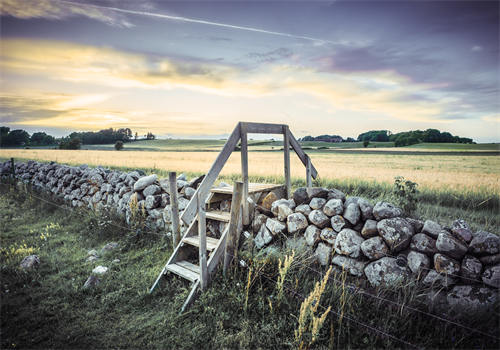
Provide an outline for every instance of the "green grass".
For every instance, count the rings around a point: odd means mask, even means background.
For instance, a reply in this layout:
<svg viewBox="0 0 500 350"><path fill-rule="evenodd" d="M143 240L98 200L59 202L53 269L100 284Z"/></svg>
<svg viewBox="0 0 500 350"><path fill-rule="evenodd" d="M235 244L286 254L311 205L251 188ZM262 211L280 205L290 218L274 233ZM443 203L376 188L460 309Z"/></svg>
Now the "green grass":
<svg viewBox="0 0 500 350"><path fill-rule="evenodd" d="M295 348L294 335L301 302L322 276L304 266L320 271L320 267L299 259L292 267L285 281L286 290L281 304L276 302L276 261L272 256L245 250L241 256L250 263L256 276L249 290L248 308L244 308L248 270L234 268L225 280L218 271L209 288L184 315L177 314L188 292L188 283L174 277L166 278L151 296L147 291L171 251L170 241L164 236L146 232L138 239L94 216L89 216L83 212L70 212L47 204L3 185L0 189L0 236L3 247L19 247L22 243L34 248L41 260L40 269L28 273L17 268L24 254L1 254L1 349L28 348L52 349L93 348L177 348L181 349L244 348ZM436 348L498 348L498 342L426 316L350 291L338 275L327 286L322 298L322 308L331 305L332 309L313 348L408 348L404 344L368 330L354 321L359 321L421 347ZM395 291L371 290L370 292L399 303L423 308L417 289L408 287ZM95 290L81 289L93 267L99 264L110 267L110 272ZM97 263L85 262L88 249L99 249L109 241L119 242L119 248L104 255ZM499 320L497 315L491 319L478 321L472 318L459 322L494 333ZM40 238L41 232L50 234L46 241ZM110 263L115 258L121 259L119 264Z"/></svg>

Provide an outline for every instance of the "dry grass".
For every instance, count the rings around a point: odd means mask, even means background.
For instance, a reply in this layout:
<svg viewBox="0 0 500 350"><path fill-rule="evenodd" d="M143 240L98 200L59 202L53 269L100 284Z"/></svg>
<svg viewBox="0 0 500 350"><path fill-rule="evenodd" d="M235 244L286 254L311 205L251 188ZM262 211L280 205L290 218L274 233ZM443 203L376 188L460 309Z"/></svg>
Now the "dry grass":
<svg viewBox="0 0 500 350"><path fill-rule="evenodd" d="M416 182L423 188L460 191L484 191L493 194L500 194L499 178L500 168L500 158L496 156L453 156L370 154L338 154L312 153L311 158L321 177L330 180L360 179L366 181L393 183L394 177L399 175ZM55 161L63 163L97 165L117 167L160 169L170 171L202 173L208 170L217 156L218 152L163 152L131 151L127 152L80 150L59 150L9 149L0 151L0 158L34 159L44 161ZM283 156L281 152L250 152L249 157L249 175L272 177L280 177L283 173ZM238 152L233 152L221 174L231 174L240 173L240 157ZM305 170L299 159L292 153L291 169L293 177L304 177Z"/></svg>

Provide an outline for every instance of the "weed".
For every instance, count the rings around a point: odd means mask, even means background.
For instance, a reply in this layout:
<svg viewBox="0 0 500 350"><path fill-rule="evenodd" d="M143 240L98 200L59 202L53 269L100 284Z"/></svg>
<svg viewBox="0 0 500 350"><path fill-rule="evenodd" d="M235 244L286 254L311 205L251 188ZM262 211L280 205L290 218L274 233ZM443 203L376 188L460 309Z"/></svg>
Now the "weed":
<svg viewBox="0 0 500 350"><path fill-rule="evenodd" d="M419 192L417 188L418 184L410 180L406 180L403 176L396 176L394 182L393 193L403 210L409 215L414 212L416 208L418 197Z"/></svg>
<svg viewBox="0 0 500 350"><path fill-rule="evenodd" d="M292 254L288 256L285 256L284 260L279 259L279 263L278 268L279 274L276 286L277 292L278 290L277 296L277 300L280 304L283 298L283 289L285 281L286 276L292 264L294 259L295 253L296 252L292 251Z"/></svg>

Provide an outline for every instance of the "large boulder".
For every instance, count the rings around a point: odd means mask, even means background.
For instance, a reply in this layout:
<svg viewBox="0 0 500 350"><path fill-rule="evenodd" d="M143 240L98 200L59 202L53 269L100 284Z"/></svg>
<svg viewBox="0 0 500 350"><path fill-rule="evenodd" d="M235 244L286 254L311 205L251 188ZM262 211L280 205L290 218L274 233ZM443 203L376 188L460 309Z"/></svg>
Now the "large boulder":
<svg viewBox="0 0 500 350"><path fill-rule="evenodd" d="M322 209L324 204L326 203L326 199L322 198L312 198L310 202L309 201L309 206L314 210L318 209Z"/></svg>
<svg viewBox="0 0 500 350"><path fill-rule="evenodd" d="M307 189L304 187L299 187L293 194L293 199L297 206L298 205L305 203L307 204L307 203L309 199L307 192Z"/></svg>
<svg viewBox="0 0 500 350"><path fill-rule="evenodd" d="M309 225L306 229L304 235L306 242L309 246L313 246L319 239L321 231L319 228L314 225Z"/></svg>
<svg viewBox="0 0 500 350"><path fill-rule="evenodd" d="M265 246L271 242L273 238L273 236L270 231L266 226L267 225L261 225L261 227L254 239L255 246L259 249L263 248Z"/></svg>
<svg viewBox="0 0 500 350"><path fill-rule="evenodd" d="M393 204L386 202L377 202L375 206L373 208L373 215L375 219L379 221L385 219L393 218L401 216L404 212L399 208L395 207Z"/></svg>
<svg viewBox="0 0 500 350"><path fill-rule="evenodd" d="M389 247L390 251L394 253L401 251L405 249L409 246L413 234L414 234L412 226L403 218L398 217L396 218L384 219L378 222L377 227L379 234L384 240Z"/></svg>
<svg viewBox="0 0 500 350"><path fill-rule="evenodd" d="M320 242L317 247L314 254L316 258L320 265L325 266L329 264L330 262L330 257L332 252L332 248L330 245L323 243Z"/></svg>
<svg viewBox="0 0 500 350"><path fill-rule="evenodd" d="M500 252L499 254L489 255L487 255L479 257L479 261L480 260L482 264L487 265L494 265L500 263Z"/></svg>
<svg viewBox="0 0 500 350"><path fill-rule="evenodd" d="M458 285L453 287L447 296L447 301L448 305L454 312L468 316L478 316L482 314L491 312L498 299L498 293L489 288L467 285Z"/></svg>
<svg viewBox="0 0 500 350"><path fill-rule="evenodd" d="M457 278L453 276L438 273L436 270L431 269L422 281L422 284L427 287L438 288L448 288L457 283Z"/></svg>
<svg viewBox="0 0 500 350"><path fill-rule="evenodd" d="M156 174L152 174L152 175L142 177L136 181L133 187L134 191L136 191L136 192L144 189L148 186L154 183L158 178Z"/></svg>
<svg viewBox="0 0 500 350"><path fill-rule="evenodd" d="M491 266L486 268L482 275L482 280L485 284L495 288L500 288L500 265L494 265L496 266Z"/></svg>
<svg viewBox="0 0 500 350"><path fill-rule="evenodd" d="M271 208L271 212L276 216L278 216L278 209L280 205L285 205L289 207L289 208L293 210L295 207L296 206L294 200L292 199L289 200L285 199L280 199L272 203Z"/></svg>
<svg viewBox="0 0 500 350"><path fill-rule="evenodd" d="M461 263L461 269L460 273L462 277L463 282L470 284L476 281L480 281L482 269L483 267L482 263L475 257L470 255L466 255L463 259Z"/></svg>
<svg viewBox="0 0 500 350"><path fill-rule="evenodd" d="M290 214L287 218L287 225L288 233L291 234L302 233L308 226L308 222L306 217L301 213L292 213L294 214Z"/></svg>
<svg viewBox="0 0 500 350"><path fill-rule="evenodd" d="M329 244L333 245L335 242L337 235L337 233L332 229L328 227L327 227L322 230L321 229L320 237L321 239Z"/></svg>
<svg viewBox="0 0 500 350"><path fill-rule="evenodd" d="M387 286L397 286L402 284L407 278L409 274L407 269L397 264L396 259L389 257L384 257L367 265L364 270L366 276L371 285L375 287L380 285Z"/></svg>
<svg viewBox="0 0 500 350"><path fill-rule="evenodd" d="M267 218L265 226L266 226L273 235L277 235L284 234L286 229L286 225L284 223L272 218Z"/></svg>
<svg viewBox="0 0 500 350"><path fill-rule="evenodd" d="M268 218L266 215L262 214L258 214L254 216L252 223L252 230L254 233L258 232L263 224L265 224Z"/></svg>
<svg viewBox="0 0 500 350"><path fill-rule="evenodd" d="M328 200L333 199L340 199L341 201L345 201L346 199L346 195L341 191L337 189L329 189L328 191L327 198Z"/></svg>
<svg viewBox="0 0 500 350"><path fill-rule="evenodd" d="M353 225L356 225L359 221L361 217L361 212L357 203L350 203L346 208L343 215L344 219L345 219Z"/></svg>
<svg viewBox="0 0 500 350"><path fill-rule="evenodd" d="M500 237L492 233L484 231L478 231L474 236L469 245L469 250L472 254L480 256L483 255L488 255L496 254L500 252Z"/></svg>
<svg viewBox="0 0 500 350"><path fill-rule="evenodd" d="M306 189L306 192L308 196L308 199L309 201L313 199L314 198L325 198L325 200L328 196L329 191L327 189L320 187L312 187Z"/></svg>
<svg viewBox="0 0 500 350"><path fill-rule="evenodd" d="M373 237L378 235L377 225L377 221L368 219L365 223L361 231L361 235L365 238L368 238Z"/></svg>
<svg viewBox="0 0 500 350"><path fill-rule="evenodd" d="M145 199L145 208L149 210L159 207L161 203L161 195L148 195Z"/></svg>
<svg viewBox="0 0 500 350"><path fill-rule="evenodd" d="M300 213L301 213L306 216L308 216L312 210L308 204L303 204L299 205L295 208L295 212Z"/></svg>
<svg viewBox="0 0 500 350"><path fill-rule="evenodd" d="M312 210L308 217L310 222L320 228L323 228L327 226L330 221L330 219L320 210Z"/></svg>
<svg viewBox="0 0 500 350"><path fill-rule="evenodd" d="M378 236L367 239L362 242L360 247L363 253L368 259L372 260L376 260L386 256L389 250L387 246L384 242L382 238Z"/></svg>
<svg viewBox="0 0 500 350"><path fill-rule="evenodd" d="M361 244L364 240L359 234L359 233L351 229L344 229L339 232L336 238L334 246L336 253L354 258L360 257Z"/></svg>
<svg viewBox="0 0 500 350"><path fill-rule="evenodd" d="M436 241L436 248L441 252L453 258L457 259L461 259L466 253L468 248L466 244L461 241L450 233L444 230L440 232Z"/></svg>
<svg viewBox="0 0 500 350"><path fill-rule="evenodd" d="M360 277L363 276L364 270L367 263L364 261L359 260L342 255L334 255L332 258L332 264L340 267L344 270L352 275Z"/></svg>
<svg viewBox="0 0 500 350"><path fill-rule="evenodd" d="M152 184L148 186L143 190L143 195L146 197L150 195L155 195L160 193L161 191L161 187L155 184Z"/></svg>
<svg viewBox="0 0 500 350"><path fill-rule="evenodd" d="M430 260L428 256L422 253L414 251L410 251L408 254L407 259L408 266L409 268L415 275L420 276L424 274L428 269L430 266Z"/></svg>
<svg viewBox="0 0 500 350"><path fill-rule="evenodd" d="M456 275L458 275L460 271L460 266L459 262L454 259L451 258L439 253L438 253L434 255L434 267L437 272L441 274Z"/></svg>
<svg viewBox="0 0 500 350"><path fill-rule="evenodd" d="M21 261L20 266L22 269L26 270L30 270L36 268L40 265L40 260L38 256L36 255L31 255L27 256Z"/></svg>
<svg viewBox="0 0 500 350"><path fill-rule="evenodd" d="M290 207L284 204L282 204L278 206L278 220L283 221L287 220L287 217L292 214L294 213L292 209L290 209Z"/></svg>
<svg viewBox="0 0 500 350"><path fill-rule="evenodd" d="M341 199L331 199L323 205L323 212L328 216L340 215L342 214L344 209L343 204Z"/></svg>
<svg viewBox="0 0 500 350"><path fill-rule="evenodd" d="M436 240L422 233L418 233L413 236L412 239L410 246L411 249L414 250L421 252L430 256L433 256L437 251L436 244Z"/></svg>
<svg viewBox="0 0 500 350"><path fill-rule="evenodd" d="M358 205L361 212L361 214L363 221L364 221L375 218L373 216L373 206L370 201L364 198L360 197L358 200Z"/></svg>
<svg viewBox="0 0 500 350"><path fill-rule="evenodd" d="M470 243L470 242L472 239L473 238L472 231L466 228L452 228L452 232L457 238L466 243Z"/></svg>
<svg viewBox="0 0 500 350"><path fill-rule="evenodd" d="M269 192L264 198L262 201L261 206L267 210L271 210L272 204L273 203L278 200L278 199L277 195L273 192Z"/></svg>
<svg viewBox="0 0 500 350"><path fill-rule="evenodd" d="M438 238L439 233L442 232L443 229L441 225L435 222L430 220L426 220L422 229L422 232L430 236L435 239Z"/></svg>
<svg viewBox="0 0 500 350"><path fill-rule="evenodd" d="M339 215L336 215L332 217L330 221L331 223L331 225L334 231L339 232L346 226L346 223L343 217Z"/></svg>

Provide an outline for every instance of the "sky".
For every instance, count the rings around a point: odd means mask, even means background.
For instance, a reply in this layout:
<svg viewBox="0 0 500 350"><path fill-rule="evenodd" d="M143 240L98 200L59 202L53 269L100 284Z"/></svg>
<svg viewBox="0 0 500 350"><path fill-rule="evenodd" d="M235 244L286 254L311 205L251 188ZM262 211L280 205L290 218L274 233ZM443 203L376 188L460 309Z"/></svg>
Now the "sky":
<svg viewBox="0 0 500 350"><path fill-rule="evenodd" d="M239 120L288 124L295 136L330 134L354 137L365 131L387 129L393 132L434 128L481 142L500 142L499 1L217 1L89 0L0 0L0 125L63 136L73 131L128 127L141 134L150 131L161 137L224 137L230 133Z"/></svg>

